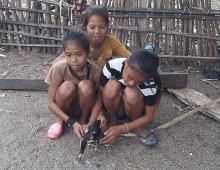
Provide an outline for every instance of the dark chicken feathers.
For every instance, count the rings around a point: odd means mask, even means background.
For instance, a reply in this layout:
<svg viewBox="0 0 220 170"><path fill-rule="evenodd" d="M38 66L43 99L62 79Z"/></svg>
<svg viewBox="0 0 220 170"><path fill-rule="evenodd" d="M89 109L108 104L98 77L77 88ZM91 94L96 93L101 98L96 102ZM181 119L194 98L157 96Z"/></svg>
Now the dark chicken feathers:
<svg viewBox="0 0 220 170"><path fill-rule="evenodd" d="M101 124L100 120L97 120L92 126L89 130L84 136L82 141L81 144L79 156L83 154L85 151L87 144L91 143L95 143L99 144L99 140L100 140L102 135L100 126L100 122Z"/></svg>

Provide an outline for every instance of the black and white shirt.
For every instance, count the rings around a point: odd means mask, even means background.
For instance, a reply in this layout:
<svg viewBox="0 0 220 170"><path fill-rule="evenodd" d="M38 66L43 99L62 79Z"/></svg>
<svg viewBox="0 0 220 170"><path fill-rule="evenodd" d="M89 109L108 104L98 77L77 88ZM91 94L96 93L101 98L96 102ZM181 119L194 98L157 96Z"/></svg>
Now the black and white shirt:
<svg viewBox="0 0 220 170"><path fill-rule="evenodd" d="M125 83L122 77L123 70L125 65L125 62L126 58L117 58L112 60L111 60L106 63L102 71L101 77L100 80L100 84L104 87L109 80L116 80L125 85ZM145 105L150 106L154 106L156 103L157 97L160 92L160 80L158 76L158 81L154 80L153 78L148 80L137 86L139 90L140 90L144 97L144 101Z"/></svg>

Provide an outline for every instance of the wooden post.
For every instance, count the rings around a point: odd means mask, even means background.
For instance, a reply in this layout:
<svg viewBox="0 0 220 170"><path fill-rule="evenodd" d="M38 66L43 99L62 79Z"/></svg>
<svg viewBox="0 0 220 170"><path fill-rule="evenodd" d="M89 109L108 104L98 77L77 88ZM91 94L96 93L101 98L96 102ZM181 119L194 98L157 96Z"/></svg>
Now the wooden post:
<svg viewBox="0 0 220 170"><path fill-rule="evenodd" d="M12 34L7 34L7 37L8 43L14 43L14 35ZM5 18L8 22L9 21L11 20L10 15L10 13L8 9L6 9L5 12ZM6 30L13 31L13 28L11 24L5 24L6 26ZM3 0L3 4L4 6L8 6L8 1L7 0ZM15 47L10 47L10 46L7 48L11 50Z"/></svg>
<svg viewBox="0 0 220 170"><path fill-rule="evenodd" d="M3 42L7 43L8 41L7 34L3 33L0 34L0 39L1 41L0 42L3 43ZM2 9L0 9L0 19L4 21L6 20L5 15L6 14L4 14ZM5 30L7 30L7 25L3 23L2 22L0 29ZM1 0L0 5L0 6L4 4L3 3Z"/></svg>
<svg viewBox="0 0 220 170"><path fill-rule="evenodd" d="M45 21L46 24L52 24L51 15L52 14L46 14ZM53 36L52 35L52 30L51 32L52 29L51 28L47 28L46 32L46 36L49 37ZM53 42L53 40L48 40L47 39L46 44L55 44L51 42ZM48 12L50 8L50 4L47 3L46 5L46 9ZM52 52L52 48L47 48L47 52L51 53Z"/></svg>
<svg viewBox="0 0 220 170"><path fill-rule="evenodd" d="M18 20L22 22L24 22L25 18L24 20L24 16L23 11L18 11ZM17 2L16 6L20 8L22 8L21 0L17 0ZM20 26L20 32L25 33L25 26L21 25ZM25 42L26 37L23 35L21 39L22 42ZM21 49L23 48L21 47L20 47Z"/></svg>
<svg viewBox="0 0 220 170"><path fill-rule="evenodd" d="M17 11L16 10L12 10L11 17L12 15L12 21L18 21L19 19L18 18ZM14 32L18 33L20 30L18 26L19 25L14 24L13 26ZM19 35L17 33L16 38L14 41L16 43L17 40L17 43L21 43L21 40ZM11 2L10 6L15 7L15 0L11 0ZM21 47L18 47L18 50L21 51Z"/></svg>
<svg viewBox="0 0 220 170"><path fill-rule="evenodd" d="M162 22L160 18L158 18L154 20L153 23L153 28L155 28L157 30L162 30ZM155 45L157 53L159 53L159 46L160 42L159 37L159 33L155 33L154 42L155 40ZM154 8L156 9L160 9L162 2L162 0L154 0Z"/></svg>
<svg viewBox="0 0 220 170"><path fill-rule="evenodd" d="M31 15L31 22L34 23L38 23L39 19L39 14L36 12L32 12ZM32 9L35 10L42 9L41 3L36 1L33 1L33 4ZM36 26L31 26L30 29L30 33L33 34L38 35L38 28L34 27ZM39 44L39 39L37 38L31 38L31 43L34 44ZM32 49L33 51L33 48Z"/></svg>
<svg viewBox="0 0 220 170"><path fill-rule="evenodd" d="M24 19L24 22L31 22L31 12L26 12L26 15ZM26 8L31 9L31 1L27 0L26 3ZM25 28L25 32L30 33L31 32L30 28L32 28L30 26L26 25ZM32 43L31 42L31 38L30 37L26 37L25 39L25 43L28 44ZM30 51L31 49L31 47L26 47L27 51Z"/></svg>
<svg viewBox="0 0 220 170"><path fill-rule="evenodd" d="M143 43L148 35L145 33L137 33L139 44L139 48L141 48L145 45L147 45ZM143 18L139 19L138 18L138 22L137 24L140 29L146 28L146 20L148 20L148 18L145 19ZM141 8L145 8L146 10L146 0L139 0L139 7Z"/></svg>

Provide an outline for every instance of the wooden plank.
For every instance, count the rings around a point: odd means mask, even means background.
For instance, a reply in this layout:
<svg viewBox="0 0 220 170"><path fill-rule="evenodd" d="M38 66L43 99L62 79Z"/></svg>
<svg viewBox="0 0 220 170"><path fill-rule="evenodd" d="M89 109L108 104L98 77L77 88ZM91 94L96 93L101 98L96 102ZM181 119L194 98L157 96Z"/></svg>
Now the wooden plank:
<svg viewBox="0 0 220 170"><path fill-rule="evenodd" d="M185 88L187 85L188 74L187 73L183 73L167 72L161 72L160 74L162 86L164 88Z"/></svg>
<svg viewBox="0 0 220 170"><path fill-rule="evenodd" d="M62 39L60 38L53 37L49 37L41 36L29 33L26 33L18 31L19 32L14 31L0 30L0 33L4 34L8 34L21 35L29 37L38 38L51 40L62 41Z"/></svg>
<svg viewBox="0 0 220 170"><path fill-rule="evenodd" d="M3 90L29 90L42 91L46 91L47 89L47 84L43 81L45 80L35 79L37 80L25 79L0 79L0 89Z"/></svg>
<svg viewBox="0 0 220 170"><path fill-rule="evenodd" d="M31 9L25 8L15 7L1 6L0 7L1 10L7 10L5 9L9 10L24 11L29 12L33 12L45 14L49 14L57 16L61 15L59 13L50 11L42 10Z"/></svg>
<svg viewBox="0 0 220 170"><path fill-rule="evenodd" d="M75 28L77 27L69 26L60 26L53 24L48 24L34 23L30 21L30 22L13 21L9 20L0 20L0 23L14 24L21 25L29 26L38 27L50 28L57 29L61 29L61 28L70 30Z"/></svg>
<svg viewBox="0 0 220 170"><path fill-rule="evenodd" d="M154 130L164 129L168 128L185 119L186 118L195 114L203 109L204 109L213 105L219 102L220 102L220 97L214 100L211 100L211 101L204 104L186 113L185 113L182 115L178 117L177 117L170 121L162 125L161 125Z"/></svg>
<svg viewBox="0 0 220 170"><path fill-rule="evenodd" d="M133 13L128 13L130 14L124 13L109 13L109 17L114 18L145 18L161 18L184 19L199 19L201 21L205 20L209 20L218 21L220 18L220 16L216 15L212 15L208 16L204 15L177 15L169 14L163 15L165 14L146 13L141 14ZM78 19L82 19L83 17L82 15L75 13L77 14L72 14L73 17Z"/></svg>
<svg viewBox="0 0 220 170"><path fill-rule="evenodd" d="M56 44L58 45L54 44L26 44L12 43L0 43L2 46L12 46L27 47L43 47L58 48L62 48L63 47L62 44Z"/></svg>
<svg viewBox="0 0 220 170"><path fill-rule="evenodd" d="M140 14L132 13L134 14L118 13L116 14L112 13L114 14L109 14L110 17L117 18L148 18L146 17L153 18L172 18L179 19L177 18L182 19L192 19L209 20L213 20L218 21L220 17L220 16L216 15L211 16L201 15L175 15L175 16L172 14L168 14L164 15L164 14L146 13ZM78 17L78 18L82 17L81 15L77 14L73 14L74 17Z"/></svg>
<svg viewBox="0 0 220 170"><path fill-rule="evenodd" d="M60 2L53 1L49 0L38 0L38 2L40 2L50 4L57 6L59 6L59 4ZM62 2L62 6L67 7L72 7L73 5L66 3L67 2Z"/></svg>
<svg viewBox="0 0 220 170"><path fill-rule="evenodd" d="M117 30L126 31L137 32L152 33L173 35L179 35L185 37L191 37L203 39L213 40L220 41L220 38L217 36L211 36L196 34L192 34L184 32L168 31L156 30L152 28L153 29L143 29L136 27L129 27L129 28L125 26L114 26L112 25L108 28L111 30Z"/></svg>
<svg viewBox="0 0 220 170"><path fill-rule="evenodd" d="M200 61L207 61L205 60L210 61L220 62L220 58L218 57L208 57L192 56L186 56L170 55L158 55L159 58L164 59L168 59L179 60L177 59L184 60L191 60L189 61L193 60Z"/></svg>
<svg viewBox="0 0 220 170"><path fill-rule="evenodd" d="M196 107L204 105L206 103L208 103L214 101L205 95L193 89L188 88L184 88L182 89L168 89L169 92L173 94L180 100L184 103L192 107L192 108L196 108ZM202 110L201 112L206 115L218 121L220 121L220 104L215 104L213 105L203 109Z"/></svg>
<svg viewBox="0 0 220 170"><path fill-rule="evenodd" d="M41 79L7 79L3 78L5 79L0 79L0 90L30 90L43 91L47 90L47 84L43 82L45 81ZM189 74L183 73L168 73L162 72L164 73L160 73L161 77L162 85L163 88L182 88L186 87L187 83L187 75Z"/></svg>
<svg viewBox="0 0 220 170"><path fill-rule="evenodd" d="M190 10L180 9L166 9L144 8L121 8L109 7L107 8L109 12L114 13L120 12L121 13L125 12L130 13L141 13L139 14L146 13L164 14L185 15L206 15L204 16L220 15L220 11L218 10L212 10L208 12L203 10L196 10L192 9L189 11Z"/></svg>

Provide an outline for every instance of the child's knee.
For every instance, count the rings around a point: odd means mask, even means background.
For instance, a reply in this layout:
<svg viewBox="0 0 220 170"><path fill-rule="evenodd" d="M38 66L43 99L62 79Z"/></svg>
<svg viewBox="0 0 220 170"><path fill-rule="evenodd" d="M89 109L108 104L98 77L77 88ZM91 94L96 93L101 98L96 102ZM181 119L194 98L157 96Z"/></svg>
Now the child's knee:
<svg viewBox="0 0 220 170"><path fill-rule="evenodd" d="M119 97L119 96L121 93L121 86L119 82L115 80L109 80L105 87L104 88L104 97L107 97L109 99L115 99L113 98Z"/></svg>
<svg viewBox="0 0 220 170"><path fill-rule="evenodd" d="M68 98L73 95L76 90L76 86L71 82L70 81L66 81L62 84L61 85L58 90L58 94L64 98Z"/></svg>
<svg viewBox="0 0 220 170"><path fill-rule="evenodd" d="M87 96L91 96L94 92L94 87L91 81L87 80L82 80L78 85L78 89L81 95L82 94Z"/></svg>
<svg viewBox="0 0 220 170"><path fill-rule="evenodd" d="M131 87L126 87L124 91L124 95L123 98L124 102L125 102L130 105L134 105L135 106L141 102L142 99L143 101L143 97L139 94L138 89Z"/></svg>

